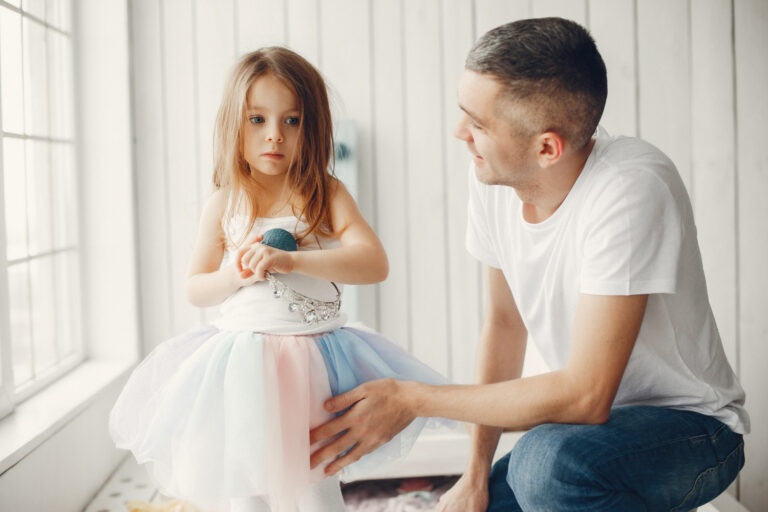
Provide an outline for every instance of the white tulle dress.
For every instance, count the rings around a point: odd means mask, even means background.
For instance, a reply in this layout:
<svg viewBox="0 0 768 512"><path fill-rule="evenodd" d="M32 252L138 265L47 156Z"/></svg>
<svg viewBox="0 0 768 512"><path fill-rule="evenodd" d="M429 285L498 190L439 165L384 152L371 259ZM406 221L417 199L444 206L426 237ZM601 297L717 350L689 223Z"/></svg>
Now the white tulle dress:
<svg viewBox="0 0 768 512"><path fill-rule="evenodd" d="M444 385L446 379L394 344L372 332L344 327L344 315L306 325L300 312L290 311L285 301L274 297L267 281L240 289L222 304L221 315L211 325L181 335L159 344L134 370L111 412L109 427L117 446L131 451L139 463L146 464L151 477L165 495L186 499L209 509L226 510L229 499L266 495L273 510L295 510L296 503L309 486L323 478L322 467L310 470L309 430L333 418L321 405L328 397L346 392L364 381L387 377ZM359 479L382 464L407 454L428 419L417 418L393 440L343 470L342 480ZM327 301L336 293L330 283L296 274L279 277L303 294ZM295 233L307 226L293 217L259 220L252 234L279 227ZM336 240L320 240L302 250L332 247ZM238 223L228 225L229 235L237 234ZM442 422L430 420L430 426L437 426Z"/></svg>

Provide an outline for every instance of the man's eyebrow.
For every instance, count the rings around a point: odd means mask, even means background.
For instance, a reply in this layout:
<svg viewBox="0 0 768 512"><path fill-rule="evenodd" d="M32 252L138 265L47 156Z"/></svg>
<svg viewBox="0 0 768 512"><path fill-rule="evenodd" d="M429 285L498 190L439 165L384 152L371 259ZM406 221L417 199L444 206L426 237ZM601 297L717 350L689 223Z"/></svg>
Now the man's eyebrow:
<svg viewBox="0 0 768 512"><path fill-rule="evenodd" d="M477 124L483 125L487 124L481 118L465 107L463 105L459 104L459 108L472 118Z"/></svg>

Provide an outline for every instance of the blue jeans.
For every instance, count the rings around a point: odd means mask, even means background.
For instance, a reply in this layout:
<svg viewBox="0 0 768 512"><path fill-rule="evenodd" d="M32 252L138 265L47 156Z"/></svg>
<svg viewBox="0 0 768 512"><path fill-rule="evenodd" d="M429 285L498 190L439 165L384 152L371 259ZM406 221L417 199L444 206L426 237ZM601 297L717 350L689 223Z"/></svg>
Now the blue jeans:
<svg viewBox="0 0 768 512"><path fill-rule="evenodd" d="M600 425L545 424L535 427L524 435L511 452L494 464L489 481L489 512L532 511L558 512L563 511L653 511L688 511L712 500L727 488L744 465L743 439L718 420L695 412L645 406L613 407L609 421Z"/></svg>

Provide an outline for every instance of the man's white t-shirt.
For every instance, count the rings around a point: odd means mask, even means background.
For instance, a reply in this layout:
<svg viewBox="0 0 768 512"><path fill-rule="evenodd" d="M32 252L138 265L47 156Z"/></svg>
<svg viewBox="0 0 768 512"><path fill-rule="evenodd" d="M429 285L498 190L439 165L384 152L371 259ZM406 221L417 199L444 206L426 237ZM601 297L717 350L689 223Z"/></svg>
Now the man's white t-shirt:
<svg viewBox="0 0 768 512"><path fill-rule="evenodd" d="M649 294L645 316L613 405L649 405L695 411L717 418L739 434L749 432L749 417L743 406L745 394L727 361L710 307L690 200L674 164L656 147L635 138L610 136L600 128L591 154L568 196L550 218L534 225L523 220L522 204L513 187L481 184L476 178L473 164L470 169L467 244L468 251L485 264L502 270L524 321L530 341L534 342L552 371L563 368L568 360L577 301L580 294L613 295Z"/></svg>

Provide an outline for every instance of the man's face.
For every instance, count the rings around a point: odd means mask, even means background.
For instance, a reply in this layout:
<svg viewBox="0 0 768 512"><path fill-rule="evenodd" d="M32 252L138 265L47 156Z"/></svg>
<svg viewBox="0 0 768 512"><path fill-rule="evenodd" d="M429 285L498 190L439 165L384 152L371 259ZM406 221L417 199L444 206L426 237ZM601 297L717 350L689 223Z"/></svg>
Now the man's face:
<svg viewBox="0 0 768 512"><path fill-rule="evenodd" d="M532 138L520 134L512 125L507 114L513 114L508 109L516 108L510 103L500 100L501 86L492 76L465 70L460 80L458 90L458 101L462 114L454 130L454 135L461 140L465 141L470 152L473 156L478 180L487 184L498 184L516 187L529 185L535 162L532 153Z"/></svg>

